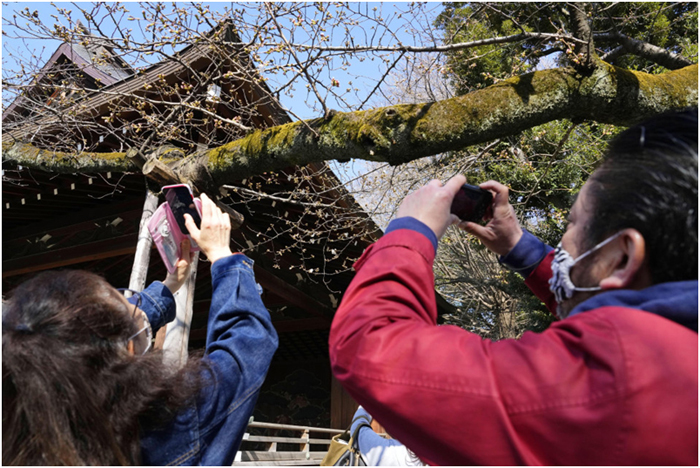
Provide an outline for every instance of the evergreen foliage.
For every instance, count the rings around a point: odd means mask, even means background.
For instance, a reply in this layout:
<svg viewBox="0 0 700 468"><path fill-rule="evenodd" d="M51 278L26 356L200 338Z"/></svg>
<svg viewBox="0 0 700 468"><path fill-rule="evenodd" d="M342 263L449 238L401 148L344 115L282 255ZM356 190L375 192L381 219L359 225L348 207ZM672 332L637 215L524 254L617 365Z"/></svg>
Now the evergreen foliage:
<svg viewBox="0 0 700 468"><path fill-rule="evenodd" d="M445 155L439 162L445 165L445 173L467 172L469 183L476 184L492 179L510 187L510 202L514 205L522 226L550 245L556 245L563 234L566 217L577 193L601 159L607 143L621 128L589 122L555 121L492 143ZM554 320L542 303L530 292L521 276L500 266L495 255L491 254L473 237L465 240L466 233L453 229L443 238L436 261L436 282L438 289L457 309L457 313L444 316L445 323L458 325L490 339L514 338L529 330L542 331ZM561 32L568 23L566 4L547 2L528 3L444 3L445 8L435 25L443 29L447 43L465 42L517 34L522 31L552 33ZM687 57L697 55L697 4L644 3L587 4L592 18L591 29L602 33L616 31L630 37L637 38ZM468 93L535 69L564 65L571 56L570 44L562 43L544 47L537 41L524 41L459 50L448 55L446 68L449 81L457 94ZM616 65L652 73L665 72L663 67L635 55L622 55ZM599 56L612 51L604 41L597 41Z"/></svg>

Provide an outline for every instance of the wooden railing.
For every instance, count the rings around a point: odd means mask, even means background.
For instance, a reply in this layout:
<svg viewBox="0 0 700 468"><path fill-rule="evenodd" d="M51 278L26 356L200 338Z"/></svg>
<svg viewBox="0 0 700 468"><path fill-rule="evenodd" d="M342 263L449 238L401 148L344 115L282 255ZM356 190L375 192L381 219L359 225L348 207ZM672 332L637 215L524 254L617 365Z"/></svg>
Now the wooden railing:
<svg viewBox="0 0 700 468"><path fill-rule="evenodd" d="M258 422L252 421L248 425L233 465L260 465L299 466L319 466L329 447L332 436L345 431L336 429ZM255 433L266 432L273 435L259 435Z"/></svg>

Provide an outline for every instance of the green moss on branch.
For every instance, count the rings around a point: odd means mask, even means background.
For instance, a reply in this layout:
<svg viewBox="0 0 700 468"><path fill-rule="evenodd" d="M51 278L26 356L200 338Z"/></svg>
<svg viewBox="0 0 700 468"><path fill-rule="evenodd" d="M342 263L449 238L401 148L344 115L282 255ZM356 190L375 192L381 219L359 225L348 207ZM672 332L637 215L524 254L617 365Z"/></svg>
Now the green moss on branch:
<svg viewBox="0 0 700 468"><path fill-rule="evenodd" d="M698 65L658 75L653 75L620 69L598 60L596 69L583 76L571 68L539 71L513 78L475 92L443 101L408 105L398 105L365 111L332 114L329 118L296 122L253 132L241 139L185 159L176 169L184 180L197 180L210 175L206 185L219 185L274 170L328 160L347 160L353 158L401 164L416 159L508 136L547 122L560 119L587 120L626 126L660 113L698 105ZM57 172L94 171L123 171L133 169L124 153L91 153L69 154L44 151L23 144L3 145L3 158L25 165Z"/></svg>
<svg viewBox="0 0 700 468"><path fill-rule="evenodd" d="M126 156L126 153L117 152L103 153L105 152L95 153L84 152L78 153L70 153L51 151L37 148L29 144L8 142L2 142L2 149L3 161L12 161L20 165L55 173L96 172L112 171L117 172L125 172L137 170Z"/></svg>

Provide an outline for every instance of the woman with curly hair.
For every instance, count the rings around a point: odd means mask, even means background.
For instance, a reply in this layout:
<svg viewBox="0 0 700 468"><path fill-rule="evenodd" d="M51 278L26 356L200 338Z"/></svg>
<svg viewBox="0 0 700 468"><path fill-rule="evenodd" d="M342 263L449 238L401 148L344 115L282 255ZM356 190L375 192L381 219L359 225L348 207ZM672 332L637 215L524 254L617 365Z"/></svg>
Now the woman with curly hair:
<svg viewBox="0 0 700 468"><path fill-rule="evenodd" d="M183 256L176 272L129 298L95 274L84 271L46 271L18 286L3 306L2 331L3 413L3 464L28 465L232 464L232 463L279 340L257 290L250 258L230 252L230 224L227 216L203 194L201 229L188 217L187 226L192 237L211 262L213 291L204 357L192 357L181 369L164 365L161 352L149 352L154 331L175 318L174 294L189 276L190 244L183 241Z"/></svg>

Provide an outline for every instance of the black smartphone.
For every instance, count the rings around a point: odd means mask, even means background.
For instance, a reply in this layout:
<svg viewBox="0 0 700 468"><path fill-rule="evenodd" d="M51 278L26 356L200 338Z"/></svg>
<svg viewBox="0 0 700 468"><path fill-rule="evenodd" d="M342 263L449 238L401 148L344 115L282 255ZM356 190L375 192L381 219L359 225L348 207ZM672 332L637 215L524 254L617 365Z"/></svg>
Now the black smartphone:
<svg viewBox="0 0 700 468"><path fill-rule="evenodd" d="M162 188L169 206L177 222L180 229L183 234L189 235L189 231L186 229L184 214L190 214L199 229L201 226L201 218L194 201L194 196L190 187L185 184L178 184L176 185L166 186Z"/></svg>
<svg viewBox="0 0 700 468"><path fill-rule="evenodd" d="M482 220L491 204L493 199L492 193L477 186L464 184L457 193L454 198L451 207L451 212L464 221L478 222Z"/></svg>

